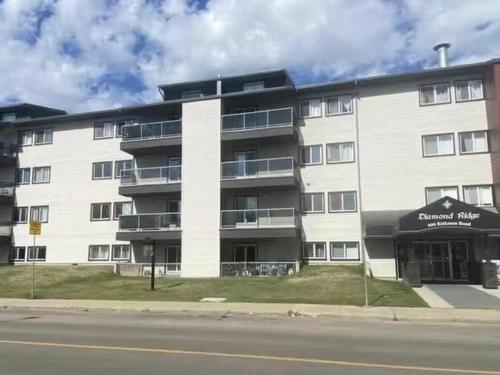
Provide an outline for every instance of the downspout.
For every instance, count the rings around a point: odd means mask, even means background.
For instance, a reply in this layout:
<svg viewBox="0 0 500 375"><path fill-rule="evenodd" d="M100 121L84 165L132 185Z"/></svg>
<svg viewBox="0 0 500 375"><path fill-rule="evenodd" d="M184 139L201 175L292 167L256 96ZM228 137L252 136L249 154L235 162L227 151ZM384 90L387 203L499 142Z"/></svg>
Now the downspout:
<svg viewBox="0 0 500 375"><path fill-rule="evenodd" d="M358 193L358 200L359 220L361 239L360 243L363 262L364 293L365 297L364 306L369 307L368 287L367 266L367 253L363 235L364 231L363 209L362 200L361 171L360 147L359 126L359 105L358 82L357 80L354 80L355 125L356 133L356 143L355 145L356 149Z"/></svg>

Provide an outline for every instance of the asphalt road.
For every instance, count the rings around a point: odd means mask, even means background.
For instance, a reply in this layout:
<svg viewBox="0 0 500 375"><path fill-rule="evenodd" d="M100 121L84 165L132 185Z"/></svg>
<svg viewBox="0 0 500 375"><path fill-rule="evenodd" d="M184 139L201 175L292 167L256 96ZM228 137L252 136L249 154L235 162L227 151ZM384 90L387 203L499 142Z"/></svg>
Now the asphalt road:
<svg viewBox="0 0 500 375"><path fill-rule="evenodd" d="M396 322L373 322L300 317L192 315L140 314L122 313L72 313L4 311L0 313L0 374L16 375L83 374L87 375L188 374L226 375L231 374L309 374L388 374L500 374L500 326L476 325L431 325Z"/></svg>

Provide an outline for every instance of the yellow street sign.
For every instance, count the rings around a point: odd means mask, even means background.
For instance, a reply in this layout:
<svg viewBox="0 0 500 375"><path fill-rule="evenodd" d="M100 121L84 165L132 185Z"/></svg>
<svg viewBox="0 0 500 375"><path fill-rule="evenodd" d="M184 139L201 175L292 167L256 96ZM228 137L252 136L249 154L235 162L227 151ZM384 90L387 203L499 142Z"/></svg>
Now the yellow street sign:
<svg viewBox="0 0 500 375"><path fill-rule="evenodd" d="M41 235L41 222L37 221L30 221L29 224L29 234L32 235Z"/></svg>

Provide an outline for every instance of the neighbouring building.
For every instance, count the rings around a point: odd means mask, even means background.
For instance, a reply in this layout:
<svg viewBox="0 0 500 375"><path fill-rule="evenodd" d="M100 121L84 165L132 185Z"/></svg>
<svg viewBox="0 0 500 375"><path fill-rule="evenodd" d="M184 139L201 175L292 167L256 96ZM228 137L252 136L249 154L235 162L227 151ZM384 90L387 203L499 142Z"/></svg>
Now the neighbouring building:
<svg viewBox="0 0 500 375"><path fill-rule="evenodd" d="M143 253L144 245L152 243L161 274L191 277L215 277L223 275L281 275L297 269L300 264L333 264L360 263L365 256L367 268L374 277L401 278L408 261L418 262L422 281L480 282L480 266L485 260L499 260L500 219L497 210L500 194L500 60L450 67L444 60L439 68L415 72L301 86L296 86L285 69L158 86L163 100L157 103L70 115L58 110L26 104L0 108L2 149L0 164L2 187L0 195L0 262L20 264L30 261L77 264L148 263L151 259ZM42 234L36 238L36 247L28 231L28 220L42 221Z"/></svg>

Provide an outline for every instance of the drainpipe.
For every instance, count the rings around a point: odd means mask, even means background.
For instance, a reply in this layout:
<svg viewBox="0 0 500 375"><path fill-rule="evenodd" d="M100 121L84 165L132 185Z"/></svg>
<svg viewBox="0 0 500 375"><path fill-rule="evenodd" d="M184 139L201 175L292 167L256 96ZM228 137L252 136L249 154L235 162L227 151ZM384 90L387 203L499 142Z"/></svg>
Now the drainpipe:
<svg viewBox="0 0 500 375"><path fill-rule="evenodd" d="M359 105L358 82L357 80L354 80L354 93L355 113L356 145L355 143L356 150L357 170L358 192L358 199L359 221L361 233L361 242L360 240L361 251L363 258L363 268L364 290L365 299L364 304L365 308L369 306L368 288L367 267L367 253L363 235L363 230L364 224L362 212L363 205L362 204L362 195L360 158L359 125Z"/></svg>

